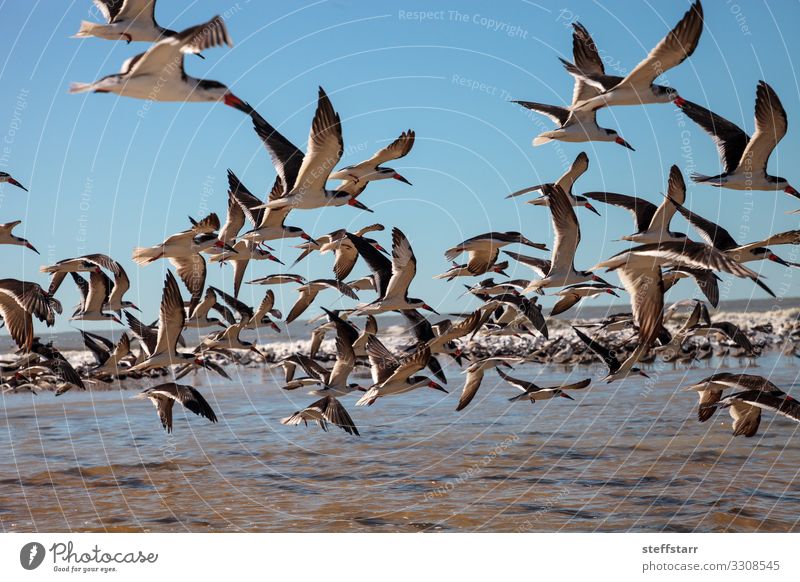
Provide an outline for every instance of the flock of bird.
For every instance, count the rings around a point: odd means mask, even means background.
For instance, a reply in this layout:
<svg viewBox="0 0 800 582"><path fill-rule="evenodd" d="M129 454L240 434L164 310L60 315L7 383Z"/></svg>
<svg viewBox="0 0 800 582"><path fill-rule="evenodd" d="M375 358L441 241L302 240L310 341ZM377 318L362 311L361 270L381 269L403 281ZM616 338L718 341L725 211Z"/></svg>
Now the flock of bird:
<svg viewBox="0 0 800 582"><path fill-rule="evenodd" d="M743 246L724 229L686 208L686 187L679 167L671 167L666 195L657 205L642 198L610 192L575 193L575 183L588 167L590 158L583 152L559 180L519 190L508 197L541 192L528 203L548 209L554 233L552 249L517 232L491 232L474 236L444 251L452 267L436 278L491 276L465 288L482 306L456 320L430 321L424 312L437 313L426 301L409 295L417 270L417 256L402 229L392 227L390 251L372 237L386 229L377 223L352 233L343 228L318 237L285 223L291 212L345 206L370 211L359 199L370 183L388 178L411 183L386 164L410 154L416 137L411 129L361 163L337 169L344 148L340 118L326 92L321 87L305 154L221 82L197 79L184 72L184 56L232 43L221 17L176 33L155 23L155 0L94 0L107 22L82 22L77 36L152 43L148 50L126 61L119 72L92 83L72 85L70 92L110 93L145 100L221 102L251 116L254 130L268 152L277 175L265 202L246 188L231 170L225 222L214 212L154 246L133 249L133 262L142 267L163 259L175 268L166 272L157 322L146 324L133 314L140 309L125 297L131 282L121 263L101 253L66 259L40 269L51 276L48 288L15 279L0 279L0 317L19 349L14 359L1 362L0 381L5 391L54 389L57 395L88 382L171 376L172 381L149 387L136 397L152 400L165 429L171 432L174 402L214 423L218 416L197 388L176 382L198 367L228 377L223 364L245 351L266 362L267 356L241 334L261 328L280 329L271 288L256 309L238 299L249 263L264 260L283 264L267 243L288 238L301 238L299 262L313 252L333 254L333 276L309 281L300 275L281 273L250 280L250 285L297 285L298 297L284 321L292 323L327 290L355 300L363 293L374 293L373 299L341 312L324 309L324 320L312 333L310 353L294 353L269 364L284 369L286 390L309 388L318 400L280 421L290 426L315 421L323 430L332 424L355 436L360 432L340 400L355 393L357 407L422 388L444 392L447 380L440 358L469 363L457 411L471 404L487 371L496 369L501 379L521 391L510 401L550 400L590 386L591 379L543 387L503 371L525 362L552 361L555 352L578 345L608 366L607 382L648 374L639 367L660 353L689 362L700 358L710 344L690 345L691 338L721 337L747 357L759 354L744 332L729 322L712 322L705 301L685 301L665 310L665 293L682 279L692 278L712 306L719 304L718 272L751 280L768 294L773 292L746 263L767 259L788 267L800 266L777 256L769 246L800 243L800 231L783 232ZM605 141L633 149L616 131L597 126L596 112L604 107L672 103L707 132L718 146L724 173L692 176L693 181L725 188L784 192L800 197L785 179L767 174L767 158L787 131L787 116L774 90L762 80L756 89L755 132L751 137L723 117L683 98L674 88L653 83L658 76L690 57L698 45L704 24L701 2L696 0L680 21L625 78L606 75L600 53L586 28L576 21L572 38L574 62L562 61L575 83L569 108L524 101L516 103L551 118L559 126L534 138L534 146L554 140L570 142ZM700 394L699 421L707 421L718 408L729 408L735 435L755 436L763 409L800 421L800 404L764 377L719 372L687 388ZM573 322L574 342L561 339L536 352L514 355L469 353L475 336L550 336L538 296L550 292L561 297L549 316L563 314L588 297L628 293L633 311L590 323ZM70 319L81 321L110 321L127 328L115 343L96 333L81 332L97 363L78 372L52 343L43 343L35 334L33 318L51 327L63 308L55 296L68 273L83 297ZM631 211L636 231L621 238L636 245L587 270L575 268L574 259L581 237L576 207L598 214L597 203ZM380 338L378 313L400 312L415 340L403 349L390 350ZM232 293L206 284L207 261L233 265ZM532 280L496 280L510 265L500 252L534 272ZM330 369L317 358L320 345L328 332L335 333L336 361ZM0 225L0 243L36 248L11 232L20 220ZM697 230L702 242L669 228L676 212ZM349 380L355 367L367 363L373 382L365 387ZM671 331L665 325L686 302L694 309L680 327ZM216 328L191 349L185 345L183 331ZM548 259L504 249L513 244L550 254ZM361 258L370 274L346 282ZM622 286L613 285L598 274L601 269L618 274ZM25 188L7 173L0 173L0 181ZM618 332L635 332L622 340Z"/></svg>

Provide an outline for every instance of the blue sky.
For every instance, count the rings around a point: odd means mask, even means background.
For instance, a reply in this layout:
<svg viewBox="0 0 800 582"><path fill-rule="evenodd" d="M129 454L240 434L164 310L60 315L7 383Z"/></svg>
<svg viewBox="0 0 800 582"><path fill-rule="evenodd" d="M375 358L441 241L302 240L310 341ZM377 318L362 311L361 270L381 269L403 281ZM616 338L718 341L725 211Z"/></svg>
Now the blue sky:
<svg viewBox="0 0 800 582"><path fill-rule="evenodd" d="M573 84L556 57L571 57L571 20L580 20L592 34L611 69L630 70L681 17L690 2L458 2L240 2L160 0L156 15L162 25L182 29L220 13L226 18L235 48L207 50L205 60L187 57L187 73L224 82L304 150L319 84L328 92L343 121L345 146L353 152L342 164L359 161L410 127L418 134L413 152L394 166L415 184L374 183L361 198L376 214L345 208L292 212L287 222L318 236L343 225L354 229L377 221L402 228L413 244L420 267L411 292L445 311L473 306L458 299L463 287L431 279L448 267L442 251L466 238L489 230L519 230L533 240L552 243L548 211L503 198L509 191L557 178L580 151L587 151L591 164L575 191L606 189L659 201L670 165L706 173L717 172L718 161L713 143L688 119L684 128L671 104L600 111L600 125L616 128L637 149L634 153L613 144L550 144L532 149L531 138L551 123L507 102L513 98L560 104L570 100ZM0 31L6 43L0 62L0 170L9 171L31 190L29 194L4 184L0 189L0 222L23 219L19 233L39 248L42 257L19 247L0 246L3 276L47 283L37 269L44 263L91 252L107 252L124 264L133 282L132 299L144 308L147 319L155 318L166 262L138 269L129 259L133 246L154 244L187 226L187 215L200 216L206 208L225 215L226 169L231 168L253 192L264 194L274 181L274 170L246 115L221 105L156 103L142 116L142 102L110 95L68 95L68 84L116 72L125 59L146 49L146 45L69 38L94 11L89 0L64 3L0 1ZM770 171L800 185L797 131L793 123L800 93L794 62L800 43L793 26L800 18L797 2L705 1L706 27L695 55L665 77L684 97L706 105L752 132L755 86L763 78L775 88L789 114L790 130L770 161ZM690 185L687 201L694 210L721 223L743 242L797 226L797 218L784 214L800 204L785 194L740 192ZM575 265L584 269L626 247L609 241L634 230L626 211L605 207L601 217L579 210L583 237ZM797 295L797 285L780 266L761 266L778 294ZM315 278L330 276L330 255L302 262L295 270ZM728 298L765 297L750 282L735 282L727 293ZM298 253L291 240L277 245L279 256L289 265ZM230 281L230 269L210 268L209 283ZM252 265L247 279L274 272L271 262ZM69 308L78 296L70 283L58 295ZM673 300L696 292L686 281L670 295ZM297 294L285 287L279 300L286 311ZM324 305L336 305L334 294L321 297ZM692 232L681 218L672 228ZM513 276L530 276L521 266ZM69 329L65 316L56 329ZM361 263L353 275L367 274ZM377 237L388 243L388 230Z"/></svg>

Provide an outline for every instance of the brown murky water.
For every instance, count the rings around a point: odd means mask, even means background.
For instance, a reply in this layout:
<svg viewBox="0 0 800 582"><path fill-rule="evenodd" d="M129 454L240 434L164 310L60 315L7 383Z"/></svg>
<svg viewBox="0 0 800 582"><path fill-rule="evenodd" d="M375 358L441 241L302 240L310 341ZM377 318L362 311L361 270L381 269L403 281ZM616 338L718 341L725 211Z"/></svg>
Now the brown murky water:
<svg viewBox="0 0 800 582"><path fill-rule="evenodd" d="M534 405L506 401L516 390L488 375L474 403L463 413L454 412L463 377L450 370L450 396L428 390L378 401L372 408L355 408L353 395L344 400L363 436L354 439L334 427L327 434L314 427L284 427L277 421L315 398L304 394L280 392L268 372L244 370L236 382L209 386L201 375L194 379L221 418L216 426L176 408L175 433L169 437L161 428L150 403L131 399L134 390L100 392L4 396L0 416L0 524L2 531L704 531L800 531L800 431L797 424L766 413L758 438L730 437L730 419L724 411L705 424L696 422L696 394L677 391L679 386L713 373L714 363L687 371L661 363L650 386L634 380L609 385L597 383L571 401L560 399ZM774 382L790 391L800 371L796 360L774 354L762 357L752 373L771 374ZM571 372L562 366L524 366L511 374L546 382L562 379ZM600 374L599 368L575 367L571 379ZM722 368L736 371L739 362L730 362Z"/></svg>

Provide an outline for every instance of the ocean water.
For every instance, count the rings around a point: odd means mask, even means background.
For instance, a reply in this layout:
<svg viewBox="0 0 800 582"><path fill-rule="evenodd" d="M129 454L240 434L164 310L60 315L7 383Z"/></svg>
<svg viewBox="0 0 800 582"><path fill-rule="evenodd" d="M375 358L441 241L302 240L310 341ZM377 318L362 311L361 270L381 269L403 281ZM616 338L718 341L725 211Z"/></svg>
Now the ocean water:
<svg viewBox="0 0 800 582"><path fill-rule="evenodd" d="M728 411L720 411L704 425L696 421L697 396L678 388L720 370L741 371L749 362L730 359L696 363L692 369L658 362L648 368L652 381L635 379L609 384L601 383L602 366L523 365L509 373L544 385L590 377L596 379L588 389L572 393L576 400L556 399L538 404L507 402L517 391L490 372L472 404L460 414L454 411L464 380L455 368L448 368L450 395L424 388L403 396L382 398L373 407L355 407L355 394L342 399L363 435L357 439L332 426L327 434L315 426L280 426L279 420L316 399L301 391L283 392L270 371L262 368L231 369L233 381L224 383L200 373L188 378L208 399L221 420L215 425L176 406L174 434L165 434L149 401L133 400L136 389L83 392L75 390L57 398L50 393L4 395L0 415L0 531L344 531L348 532L417 531L698 531L800 531L800 425L765 412L757 438L731 437ZM749 363L749 373L763 374L791 393L800 371L800 360L775 351Z"/></svg>

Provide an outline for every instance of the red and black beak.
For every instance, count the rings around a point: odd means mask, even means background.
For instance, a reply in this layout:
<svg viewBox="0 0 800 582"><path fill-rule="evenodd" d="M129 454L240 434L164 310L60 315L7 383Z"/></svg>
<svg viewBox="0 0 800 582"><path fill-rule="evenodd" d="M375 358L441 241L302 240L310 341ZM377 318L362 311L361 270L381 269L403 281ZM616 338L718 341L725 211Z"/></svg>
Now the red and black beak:
<svg viewBox="0 0 800 582"><path fill-rule="evenodd" d="M686 100L679 96L676 96L673 101L674 104L678 107L682 108L687 104Z"/></svg>
<svg viewBox="0 0 800 582"><path fill-rule="evenodd" d="M769 253L767 256L768 260L772 261L784 266L791 266L789 263L773 253Z"/></svg>
<svg viewBox="0 0 800 582"><path fill-rule="evenodd" d="M28 193L28 189L26 188L21 184L13 178L9 177L8 181L9 183L22 189Z"/></svg>
<svg viewBox="0 0 800 582"><path fill-rule="evenodd" d="M568 399L573 400L575 399L565 392L560 392L559 396L563 398L567 398Z"/></svg>
<svg viewBox="0 0 800 582"><path fill-rule="evenodd" d="M24 243L27 248L37 253L37 254L41 254L39 252L30 242L26 241Z"/></svg>
<svg viewBox="0 0 800 582"><path fill-rule="evenodd" d="M601 216L601 215L593 205L591 205L588 201L583 203L583 206L588 210L596 214L596 215Z"/></svg>
<svg viewBox="0 0 800 582"><path fill-rule="evenodd" d="M449 394L449 392L443 387L439 384L433 381L430 381L427 386L430 388Z"/></svg>
<svg viewBox="0 0 800 582"><path fill-rule="evenodd" d="M320 246L318 242L313 238L309 235L307 233L303 232L300 236L302 239L312 243L317 246Z"/></svg>
<svg viewBox="0 0 800 582"><path fill-rule="evenodd" d="M232 93L229 92L225 94L223 101L225 105L232 107L250 115L255 111L248 103L243 101L236 96Z"/></svg>
<svg viewBox="0 0 800 582"><path fill-rule="evenodd" d="M784 192L798 198L800 198L800 194L796 189L791 186L787 186L784 190Z"/></svg>
<svg viewBox="0 0 800 582"><path fill-rule="evenodd" d="M366 206L355 198L351 198L348 202L347 204L354 207L364 211L370 212L374 212Z"/></svg>
<svg viewBox="0 0 800 582"><path fill-rule="evenodd" d="M615 139L615 143L616 143L632 151L636 150L627 142L623 139L621 137L617 136Z"/></svg>
<svg viewBox="0 0 800 582"><path fill-rule="evenodd" d="M437 311L427 304L423 303L422 308L432 312L433 313L437 315L439 315L439 313Z"/></svg>
<svg viewBox="0 0 800 582"><path fill-rule="evenodd" d="M280 263L278 264L284 265L284 263L279 259L273 255L272 254L268 254L267 258L272 261L275 262Z"/></svg>
<svg viewBox="0 0 800 582"><path fill-rule="evenodd" d="M413 185L413 184L401 175L398 173L394 173L392 177L394 179L402 182L409 185Z"/></svg>

